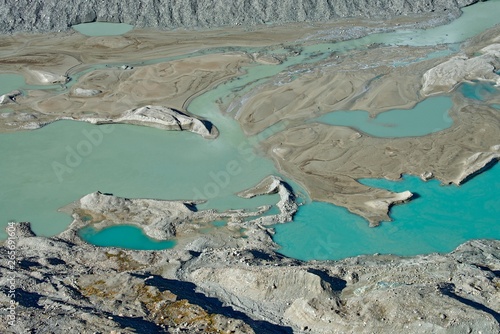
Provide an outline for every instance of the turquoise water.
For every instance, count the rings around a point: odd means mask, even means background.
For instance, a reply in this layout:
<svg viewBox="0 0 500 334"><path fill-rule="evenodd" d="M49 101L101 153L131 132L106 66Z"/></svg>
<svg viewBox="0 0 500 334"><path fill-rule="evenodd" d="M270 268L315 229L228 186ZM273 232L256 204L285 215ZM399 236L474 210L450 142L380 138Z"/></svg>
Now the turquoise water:
<svg viewBox="0 0 500 334"><path fill-rule="evenodd" d="M149 237L138 227L130 225L119 225L97 230L90 226L84 228L79 231L79 236L87 242L97 246L108 247L115 247L140 250L158 250L171 248L175 246L175 241L171 240L165 241L156 240Z"/></svg>
<svg viewBox="0 0 500 334"><path fill-rule="evenodd" d="M6 94L11 92L11 91L19 89L26 84L23 76L15 74L0 73L0 95Z"/></svg>
<svg viewBox="0 0 500 334"><path fill-rule="evenodd" d="M326 114L312 120L314 122L319 122L331 125L346 126L355 128L372 136L389 138L396 137L422 136L448 128L453 124L453 120L449 117L448 112L452 105L451 98L446 96L440 96L438 97L431 97L417 104L413 109L407 110L403 110L397 109L384 112L378 115L374 118L370 118L369 113L365 111L337 111Z"/></svg>
<svg viewBox="0 0 500 334"><path fill-rule="evenodd" d="M396 45L406 45L417 46L458 43L462 42L474 36L495 25L500 23L500 17L498 14L500 11L500 0L491 0L484 2L479 2L471 6L462 8L463 14L457 19L448 24L428 29L399 30L392 33L387 33L373 34L362 39L366 42Z"/></svg>
<svg viewBox="0 0 500 334"><path fill-rule="evenodd" d="M223 227L227 225L227 222L223 221L214 221L216 222L212 222L212 225L215 227Z"/></svg>
<svg viewBox="0 0 500 334"><path fill-rule="evenodd" d="M480 101L486 101L491 98L500 93L500 88L496 87L494 83L490 82L482 82L478 81L471 83L464 83L460 85L459 90L466 98L472 99Z"/></svg>
<svg viewBox="0 0 500 334"><path fill-rule="evenodd" d="M84 35L89 36L108 36L121 35L126 33L134 28L134 26L128 24L122 23L95 22L94 22L90 23L85 23L72 26L73 29Z"/></svg>
<svg viewBox="0 0 500 334"><path fill-rule="evenodd" d="M241 199L233 194L256 184L267 175L276 173L272 162L254 154L252 145L240 142L245 137L240 133L226 133L222 124L221 138L211 141L189 132L164 131L146 127L127 125L115 125L99 126L73 121L59 121L35 131L0 134L0 172L3 176L0 180L0 239L6 238L4 228L9 220L30 221L36 234L53 235L63 231L71 221L70 217L56 211L61 207L87 194L98 190L132 198L185 199L204 199L209 201L204 207L214 207L219 209L238 208L252 209L260 205L277 203L278 195L256 197L252 199Z"/></svg>
<svg viewBox="0 0 500 334"><path fill-rule="evenodd" d="M463 16L449 25L428 30L402 31L384 34L374 34L361 39L337 43L328 43L303 47L299 55L291 57L281 65L258 65L247 68L247 74L222 85L192 101L188 108L190 112L207 117L220 129L221 135L217 140L209 141L190 133L169 132L137 126L125 126L102 127L76 122L58 122L36 131L0 135L0 150L5 158L0 160L0 171L4 176L0 181L1 192L0 197L0 225L4 226L9 219L32 222L34 231L41 235L54 235L64 230L71 218L56 211L60 207L90 192L99 190L120 196L171 199L207 199L207 203L198 207L223 209L238 208L253 208L259 205L277 203L277 195L259 197L249 200L239 199L233 193L252 186L269 174L277 174L272 162L252 153L258 139L244 137L236 121L221 114L215 101L241 95L265 80L296 65L324 60L333 53L364 48L373 43L423 45L432 45L440 43L457 43L499 22L498 15L500 0L493 0L466 8ZM296 226L305 220L330 221L343 217L346 210L322 203L313 203L300 208ZM357 216L349 215L349 226L338 225L338 233L348 235L355 224L365 233L359 234L361 243L373 244L374 249L382 244L371 239L375 233L395 223L385 224L377 229L369 229L366 222ZM360 121L387 136L387 129L401 133L413 111L388 111L398 114L401 120L377 118L374 125L365 119ZM431 133L448 123L447 110L430 108L418 113L420 117L427 111L433 119ZM91 26L97 36L108 30L100 23ZM440 53L430 53L430 58L457 51L453 47ZM429 125L418 125L424 130L429 132ZM168 60L164 58L150 61L154 63ZM323 256L331 256L327 246ZM73 75L73 82L84 72ZM442 217L438 214L433 219L438 222ZM6 235L0 228L0 240ZM386 252L385 247L372 252ZM423 197L404 207L418 203ZM94 68L106 68L105 63ZM481 198L492 198L482 193ZM314 244L314 235L308 243ZM400 246L405 253L405 243ZM465 187L474 182L473 178ZM301 234L302 239L309 234ZM404 66L404 62L395 65ZM202 51L210 53L215 50Z"/></svg>
<svg viewBox="0 0 500 334"><path fill-rule="evenodd" d="M475 177L461 186L442 186L435 180L424 182L415 176L404 176L403 181L395 182L379 179L371 179L361 182L370 186L399 191L409 190L420 196L406 204L393 207L391 213L394 222L385 222L375 228L368 227L368 223L358 216L350 213L345 209L326 203L315 202L301 207L291 223L276 226L275 241L282 246L280 252L288 256L304 260L318 259L333 260L362 254L389 253L407 256L436 252L448 252L467 240L481 238L500 239L500 192L500 164L496 164L492 169Z"/></svg>

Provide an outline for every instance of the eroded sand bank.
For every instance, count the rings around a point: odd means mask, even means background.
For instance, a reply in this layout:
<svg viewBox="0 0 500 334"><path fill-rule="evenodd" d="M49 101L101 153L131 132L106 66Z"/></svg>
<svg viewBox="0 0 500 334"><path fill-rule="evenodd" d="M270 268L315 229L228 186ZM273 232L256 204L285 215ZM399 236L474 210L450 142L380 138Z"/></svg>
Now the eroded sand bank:
<svg viewBox="0 0 500 334"><path fill-rule="evenodd" d="M388 109L412 107L426 95L447 92L466 79L498 80L498 27L471 40L460 55L425 58L433 52L446 50L443 46L423 47L373 45L349 51L332 53L315 62L291 66L274 78L243 94L232 92L234 99L220 102L222 110L229 109L247 135L257 134L280 122L282 130L263 143L264 150L287 175L300 182L314 199L335 203L363 216L373 225L389 218L387 214L391 205L412 198L410 193L395 194L361 185L356 180L364 177L397 179L403 173L435 177L444 182L458 184L499 157L498 111L488 106L472 105L457 92L452 92L454 106L450 112L455 124L447 130L419 138L384 139L371 137L354 130L305 122L324 113L336 110L366 110L373 116ZM285 30L284 26L265 30L225 32L221 30L202 32L195 36L189 32L150 34L145 30L133 31L124 36L87 37L76 34L56 34L49 38L33 35L20 35L16 38L6 36L0 51L0 71L22 73L30 84L56 84L55 89L31 89L21 96L14 92L3 97L3 107L10 109L0 117L0 130L7 131L36 128L59 119L70 119L94 122L122 122L198 132L209 139L218 136L202 126L206 120L199 120L186 112L191 100L221 83L242 75L245 68L275 65L302 52L296 40L312 44L323 41L327 30L334 36L340 26L340 22L330 25L309 26L303 31ZM191 118L190 125L181 126L179 119L167 114L151 118L137 110L151 105L168 110L177 110ZM375 21L364 27L364 32L388 29L391 24L409 24L409 18L400 18L383 23ZM359 33L356 20L345 20L342 39ZM262 47L257 49L228 50L227 45ZM273 50L278 43L286 43L276 55ZM148 59L154 61L150 64L140 63Z"/></svg>
<svg viewBox="0 0 500 334"><path fill-rule="evenodd" d="M391 204L410 197L361 185L355 180L363 178L380 178L397 179L404 173L421 176L425 179L435 177L445 183L459 184L489 164L497 161L500 157L500 116L497 110L486 105L473 104L456 91L451 94L454 104L449 114L455 122L451 128L422 137L385 139L368 136L354 129L318 124L302 124L312 116L333 110L352 109L367 110L373 115L388 109L408 107L421 100L428 90L431 75L434 83L449 77L457 72L464 73L460 66L468 67L467 62L455 62L450 66L441 59L419 62L402 68L390 69L375 62L372 68L362 70L352 67L352 63L358 63L355 53L344 67L341 62L333 67L323 68L283 85L266 85L247 97L245 105L240 111L239 120L247 133L256 133L279 121L286 123L286 130L274 135L264 143L265 151L272 156L283 172L299 181L309 192L313 199L330 202L346 207L351 211L364 217L373 225L389 219L387 212ZM470 57L474 63L481 64L477 72L469 72L468 76L458 76L453 83L433 85L442 92L447 92L466 79L498 80L498 75L493 71L500 66L495 54L497 37L492 37L488 47L483 47L485 40L475 41L479 47L474 48L472 43L467 47L482 54ZM381 51L373 51L373 57Z"/></svg>

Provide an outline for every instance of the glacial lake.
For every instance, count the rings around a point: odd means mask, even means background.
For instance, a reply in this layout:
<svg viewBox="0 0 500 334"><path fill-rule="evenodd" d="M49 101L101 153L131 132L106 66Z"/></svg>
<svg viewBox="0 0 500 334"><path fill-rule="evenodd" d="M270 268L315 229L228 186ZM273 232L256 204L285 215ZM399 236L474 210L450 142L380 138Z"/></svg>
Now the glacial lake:
<svg viewBox="0 0 500 334"><path fill-rule="evenodd" d="M394 254L407 256L435 252L448 252L467 240L482 238L491 239L500 239L500 191L500 164L497 163L493 168L473 178L461 186L443 186L436 180L425 182L414 176L405 176L398 182L379 179L364 179L362 183L371 186L398 192L409 190L419 196L406 204L394 206L391 210L392 222L384 222L378 227L370 228L364 219L349 212L345 209L327 203L315 202L302 206L292 222L287 224L277 225L274 240L283 247L278 251L287 256L304 260L332 260L364 254Z"/></svg>
<svg viewBox="0 0 500 334"><path fill-rule="evenodd" d="M326 59L334 52L344 52L377 43L404 45L434 45L442 43L458 43L498 23L499 0L491 0L464 9L462 17L448 25L426 30L399 31L372 35L356 40L307 46L295 57L291 56L282 64L252 66L239 78L220 85L192 101L188 109L192 113L206 117L222 132L218 139L211 141L189 132L171 132L131 125L98 126L70 121L60 121L35 131L0 134L0 149L4 157L0 161L1 180L0 207L0 239L7 238L3 229L9 220L30 221L36 234L49 236L63 231L71 221L70 217L56 210L88 193L98 190L129 198L188 199L204 199L208 202L198 207L219 209L242 208L252 209L265 204L275 204L278 200L277 195L258 197L250 200L237 198L234 193L254 185L267 175L278 173L271 161L253 152L258 139L244 137L236 120L220 112L216 101L241 95L277 74L297 65ZM278 226L275 238L284 254L302 259L333 259L371 253L391 253L407 255L450 250L461 242L473 238L500 238L498 227L498 192L490 190L499 188L499 164L460 187L440 186L437 181L422 182L416 177L406 176L403 181L394 183L383 180L364 180L366 184L400 191L409 189L420 196L408 204L394 207L391 214L395 221L370 229L367 222L343 209L329 204L314 202L301 206L294 222ZM402 137L411 135L398 128L417 114L411 110L387 112L405 115L398 122L392 117L372 126L398 132ZM441 128L449 126L446 97L437 97L422 101L438 101L444 108L425 109ZM120 226L102 230L93 234L111 233L115 235L105 240L142 238L140 229ZM447 50L429 54L428 59L456 52L456 45ZM436 131L436 124L430 129L423 124L420 136ZM453 215L443 203L451 203L459 214ZM24 84L8 82L9 87L19 87ZM141 245L155 241L141 239ZM360 128L367 119L360 119ZM75 73L74 80L83 73Z"/></svg>
<svg viewBox="0 0 500 334"><path fill-rule="evenodd" d="M446 96L441 96L437 97L430 97L419 103L413 108L408 110L400 109L395 109L381 113L372 118L367 111L337 111L325 114L311 121L332 125L352 127L371 136L388 138L422 136L449 128L453 122L448 113L452 106L451 98Z"/></svg>
<svg viewBox="0 0 500 334"><path fill-rule="evenodd" d="M30 221L36 234L49 236L62 232L72 220L69 216L56 210L87 194L98 190L129 198L187 199L207 199L208 203L198 207L223 209L238 208L252 209L265 204L275 204L278 200L278 195L263 196L250 199L242 199L233 194L256 184L267 175L277 173L271 161L253 153L253 147L245 142L241 144L245 137L239 132L223 132L218 140L207 140L198 135L188 132L167 131L132 125L115 125L99 126L73 121L58 121L39 130L0 134L0 150L4 156L0 161L0 170L3 176L0 181L1 240L6 238L4 228L9 220Z"/></svg>
<svg viewBox="0 0 500 334"><path fill-rule="evenodd" d="M153 239L149 237L138 227L130 225L119 225L105 228L101 230L97 230L89 225L79 231L79 236L86 241L97 246L116 247L128 249L145 250L159 250L171 248L175 246L175 241L171 240L162 241Z"/></svg>

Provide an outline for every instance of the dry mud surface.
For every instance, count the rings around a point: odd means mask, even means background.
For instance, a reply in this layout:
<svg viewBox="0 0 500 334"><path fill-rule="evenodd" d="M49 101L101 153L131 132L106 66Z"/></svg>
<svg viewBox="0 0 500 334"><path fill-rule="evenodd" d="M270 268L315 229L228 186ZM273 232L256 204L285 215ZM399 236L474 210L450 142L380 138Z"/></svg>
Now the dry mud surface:
<svg viewBox="0 0 500 334"><path fill-rule="evenodd" d="M294 195L280 179L271 177L239 196L249 197L271 193L280 194L279 213L267 218L255 218L269 208L260 208L257 212L196 210L196 202L171 202L140 199L131 200L98 193L90 194L62 209L75 219L63 234L49 238L35 236L27 223L15 225L17 263L14 272L6 263L10 256L7 242L0 249L2 318L8 316L10 281L16 280L16 325L0 322L0 332L71 333L217 333L498 333L500 329L500 241L479 240L467 242L448 254L435 254L406 258L378 255L357 257L334 262L301 262L278 255L269 225L290 221L297 208ZM279 122L283 127L263 142L261 148L286 175L299 182L313 199L339 204L366 218L372 226L387 218L390 205L411 199L411 194L376 190L357 183L357 179L367 177L397 179L404 173L436 178L445 183L459 184L500 157L500 123L498 110L468 101L452 90L465 79L499 80L492 71L499 68L497 27L467 42L458 55L417 62L395 68L390 64L401 59L417 59L435 49L423 47L372 47L342 55L333 54L320 63L297 66L232 101L219 101L222 110L238 104L238 111L233 113L246 134L260 134ZM415 17L400 17L385 22L352 20L328 24L283 26L247 31L240 29L166 33L138 30L116 37L85 37L75 33L0 36L0 73L21 73L30 84L65 86L67 78L88 68L69 90L30 90L25 94L10 93L2 96L0 108L10 108L0 119L1 132L34 129L62 118L92 122L125 122L176 130L190 130L211 139L217 136L201 126L208 122L186 112L191 100L219 84L243 75L244 67L281 62L272 52L273 46L285 44L290 56L300 51L295 42L317 43L325 38L344 39L415 22ZM304 123L326 112L341 109L369 109L372 115L394 108L410 108L426 96L449 91L455 104L450 114L455 123L448 129L418 138L383 139L371 137L350 128ZM178 238L178 245L170 250L150 252L95 247L82 242L76 230L93 222L99 228L127 222L140 227L156 238ZM68 22L74 23L77 8L84 21L92 17L85 4L70 9L62 8L61 21L51 21L46 11L54 4L49 1L33 10L25 2L28 13L23 23L3 21L4 32L29 26L27 22L49 22L39 30L66 29ZM201 233L209 222L222 218L230 220L227 228ZM451 12L464 2L429 1L429 9L448 8ZM230 50L233 45L268 47L259 54ZM165 58L164 62L142 66L125 66L129 61ZM220 21L197 18L209 25L229 24L230 16ZM119 10L115 21L140 22L126 19L125 10ZM0 15L12 15L17 8L0 7ZM213 51L188 57L191 52L208 49ZM405 5L410 13L421 3ZM365 7L353 2L353 6L366 14ZM98 19L108 19L99 11L94 12Z"/></svg>

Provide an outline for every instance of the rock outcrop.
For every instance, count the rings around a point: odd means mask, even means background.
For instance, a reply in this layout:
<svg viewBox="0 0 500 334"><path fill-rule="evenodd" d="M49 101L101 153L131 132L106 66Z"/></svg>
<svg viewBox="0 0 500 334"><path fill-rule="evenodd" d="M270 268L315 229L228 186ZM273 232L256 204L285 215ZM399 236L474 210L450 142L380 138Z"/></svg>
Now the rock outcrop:
<svg viewBox="0 0 500 334"><path fill-rule="evenodd" d="M465 81L476 80L483 80L495 82L498 85L500 85L500 76L494 71L500 67L500 44L496 43L483 48L479 51L481 55L473 57L469 57L465 55L456 56L428 70L423 76L422 93L428 95L449 92L458 84Z"/></svg>
<svg viewBox="0 0 500 334"><path fill-rule="evenodd" d="M5 104L11 103L15 102L16 97L22 94L21 93L21 92L17 90L15 90L6 94L0 95L0 105Z"/></svg>
<svg viewBox="0 0 500 334"><path fill-rule="evenodd" d="M53 333L121 332L158 333L315 333L499 333L500 285L498 273L500 266L500 240L478 240L465 243L449 254L435 254L404 258L386 255L360 256L334 262L302 262L282 257L269 248L269 235L247 233L249 242L220 247L203 247L195 251L181 242L173 249L150 252L95 247L70 238L68 232L52 238L35 236L27 224L17 225L15 266L0 265L0 293L1 315L6 321L0 322L0 333L36 332ZM7 244L0 247L0 258L7 260L10 255ZM215 240L216 234L207 234L197 239ZM15 295L9 292L14 287Z"/></svg>
<svg viewBox="0 0 500 334"><path fill-rule="evenodd" d="M267 229L261 225L269 225L291 221L298 208L295 202L295 197L289 186L280 178L273 176L269 176L262 181L254 188L242 192L246 198L275 193L279 193L280 199L277 205L280 212L277 214L260 217L269 210L271 206L263 206L254 211L235 209L222 212L214 210L198 210L195 206L199 203L195 201L174 201L147 199L131 199L118 197L98 191L87 195L76 201L62 208L61 211L72 215L74 220L70 226L63 234L70 240L74 240L79 229L92 223L98 229L114 225L125 224L134 225L142 229L149 236L156 239L169 239L190 234L200 229L205 228L207 223L222 219L227 220L233 229L247 228L257 226L263 230Z"/></svg>
<svg viewBox="0 0 500 334"><path fill-rule="evenodd" d="M441 13L445 16L449 14L455 16L459 15L459 8L476 2L479 0L421 0L417 1L395 0L382 2L378 1L346 0L335 1L327 0L287 0L281 1L265 0L237 1L219 0L213 1L187 0L162 2L153 0L139 1L130 0L101 2L97 0L82 1L30 0L5 0L0 7L0 33L10 33L22 31L42 32L67 30L71 25L95 21L118 22L126 23L141 27L150 27L168 29L183 27L216 27L232 25L248 25L295 22L326 21L342 17L372 18L425 13Z"/></svg>
<svg viewBox="0 0 500 334"><path fill-rule="evenodd" d="M265 225L269 224L282 223L291 221L298 208L298 206L295 201L295 196L286 183L281 178L274 176L268 176L259 183L259 184L252 188L239 193L237 195L243 198L252 198L256 196L278 193L280 196L280 201L276 204L281 213L276 216L268 216L259 219L259 222Z"/></svg>
<svg viewBox="0 0 500 334"><path fill-rule="evenodd" d="M167 107L159 106L152 106L150 105L126 111L118 118L113 120L112 123L124 123L148 126L168 130L189 131L198 134L207 139L213 139L217 137L219 133L216 127L206 120L201 120L195 117Z"/></svg>

